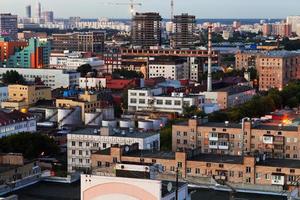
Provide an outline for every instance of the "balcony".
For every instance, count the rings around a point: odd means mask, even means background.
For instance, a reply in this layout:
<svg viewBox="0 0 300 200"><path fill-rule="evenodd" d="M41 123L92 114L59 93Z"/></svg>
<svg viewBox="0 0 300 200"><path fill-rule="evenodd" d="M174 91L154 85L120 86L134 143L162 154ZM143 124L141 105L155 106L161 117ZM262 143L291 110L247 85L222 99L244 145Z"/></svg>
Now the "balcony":
<svg viewBox="0 0 300 200"><path fill-rule="evenodd" d="M274 137L271 135L264 135L263 138L263 143L266 144L273 144L274 140Z"/></svg>
<svg viewBox="0 0 300 200"><path fill-rule="evenodd" d="M219 137L218 138L218 133L209 133L209 141L218 141Z"/></svg>
<svg viewBox="0 0 300 200"><path fill-rule="evenodd" d="M209 148L212 149L218 149L218 143L214 141L210 141L209 144Z"/></svg>
<svg viewBox="0 0 300 200"><path fill-rule="evenodd" d="M229 148L229 143L227 142L220 142L218 148L221 150L228 150Z"/></svg>

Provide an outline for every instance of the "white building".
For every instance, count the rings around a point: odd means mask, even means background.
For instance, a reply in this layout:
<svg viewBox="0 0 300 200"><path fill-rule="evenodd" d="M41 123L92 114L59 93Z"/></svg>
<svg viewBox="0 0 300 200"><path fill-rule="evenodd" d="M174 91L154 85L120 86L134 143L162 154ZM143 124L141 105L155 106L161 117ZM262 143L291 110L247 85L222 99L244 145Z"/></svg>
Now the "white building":
<svg viewBox="0 0 300 200"><path fill-rule="evenodd" d="M43 81L45 85L54 89L63 87L64 88L76 86L80 85L79 84L80 73L75 72L73 71L69 71L57 69L42 69L22 68L0 68L0 80L3 74L7 72L12 70L16 71L24 77L26 81L33 81L36 79L34 78L39 78Z"/></svg>
<svg viewBox="0 0 300 200"><path fill-rule="evenodd" d="M154 89L134 89L128 91L128 109L131 111L138 111L153 110L163 112L168 112L182 114L184 111L185 107L195 106L202 110L202 106L205 102L205 97L202 95L193 95L195 96L188 95L188 96L182 93L172 93L171 96L167 95L163 95L162 88L158 88Z"/></svg>
<svg viewBox="0 0 300 200"><path fill-rule="evenodd" d="M287 20L287 24L291 25L292 32L296 33L298 28L298 25L300 25L300 16L288 16L286 22Z"/></svg>
<svg viewBox="0 0 300 200"><path fill-rule="evenodd" d="M83 52L74 52L70 53L69 51L65 51L62 53L51 53L50 58L50 68L62 69L73 70L78 70L76 69L82 65L87 64L88 64L94 69L99 69L104 68L104 61L99 59L98 57L85 57Z"/></svg>
<svg viewBox="0 0 300 200"><path fill-rule="evenodd" d="M114 21L110 21L106 19L99 19L96 21L77 21L75 24L75 28L82 29L109 29L123 31L129 32L130 30L130 25L126 25L125 23Z"/></svg>
<svg viewBox="0 0 300 200"><path fill-rule="evenodd" d="M96 78L90 77L84 78L84 77L79 79L79 87L83 89L87 88L85 87L92 88L100 87L102 88L106 88L106 78Z"/></svg>
<svg viewBox="0 0 300 200"><path fill-rule="evenodd" d="M0 86L0 102L2 102L8 100L8 95L9 97L8 92L8 87L6 86Z"/></svg>
<svg viewBox="0 0 300 200"><path fill-rule="evenodd" d="M160 61L161 60L151 60L149 61L148 72L149 78L162 77L166 78L167 79L177 80L184 79L189 79L189 68L188 63L182 60L172 60L168 61L164 60Z"/></svg>
<svg viewBox="0 0 300 200"><path fill-rule="evenodd" d="M121 145L131 145L135 143L139 143L139 149L160 149L160 134L157 132L147 132L129 131L113 129L106 127L102 127L99 132L99 129L88 128L72 132L67 135L67 141L68 171L73 172L77 169L89 169L91 166L91 151L95 151L99 150L106 149L116 144Z"/></svg>
<svg viewBox="0 0 300 200"><path fill-rule="evenodd" d="M36 119L20 112L18 111L14 111L8 112L0 111L0 138L23 132L36 132L37 130L36 123Z"/></svg>
<svg viewBox="0 0 300 200"><path fill-rule="evenodd" d="M171 181L166 181L146 179L133 178L115 177L102 176L92 175L86 175L82 174L81 177L81 200L99 200L97 199L106 200L121 200L119 199L130 200L175 200L175 191L176 183ZM179 183L178 190L178 200L189 200L188 189L188 183ZM144 166L144 168L148 169L148 166Z"/></svg>

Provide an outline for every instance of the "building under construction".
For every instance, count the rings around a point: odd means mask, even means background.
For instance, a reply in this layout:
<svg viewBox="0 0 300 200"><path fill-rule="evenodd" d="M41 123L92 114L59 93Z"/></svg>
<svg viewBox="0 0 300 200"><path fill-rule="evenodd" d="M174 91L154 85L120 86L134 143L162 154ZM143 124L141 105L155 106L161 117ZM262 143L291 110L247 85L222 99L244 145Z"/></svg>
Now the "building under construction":
<svg viewBox="0 0 300 200"><path fill-rule="evenodd" d="M186 14L181 14L183 15L178 15L174 16L173 23L173 30L174 32L172 36L171 45L174 48L180 49L181 48L189 48L189 49L194 47L195 39L195 35L194 35L196 24L196 20L195 16L190 15Z"/></svg>
<svg viewBox="0 0 300 200"><path fill-rule="evenodd" d="M160 13L136 13L132 20L132 45L134 46L138 46L144 48L148 48L152 46L160 46L161 44L161 23L162 17L158 14Z"/></svg>

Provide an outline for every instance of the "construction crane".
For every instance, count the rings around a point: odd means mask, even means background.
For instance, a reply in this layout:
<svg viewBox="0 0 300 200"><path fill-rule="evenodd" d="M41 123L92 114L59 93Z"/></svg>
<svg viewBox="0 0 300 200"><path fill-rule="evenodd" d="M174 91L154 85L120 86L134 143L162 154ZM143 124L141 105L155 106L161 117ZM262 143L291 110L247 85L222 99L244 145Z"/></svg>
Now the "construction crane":
<svg viewBox="0 0 300 200"><path fill-rule="evenodd" d="M110 2L106 4L111 5L115 5L119 6L128 5L130 6L130 11L131 17L134 17L135 13L134 5L135 6L142 6L142 3L134 3L134 0L130 0L130 3L122 3L118 2L114 3L116 2Z"/></svg>

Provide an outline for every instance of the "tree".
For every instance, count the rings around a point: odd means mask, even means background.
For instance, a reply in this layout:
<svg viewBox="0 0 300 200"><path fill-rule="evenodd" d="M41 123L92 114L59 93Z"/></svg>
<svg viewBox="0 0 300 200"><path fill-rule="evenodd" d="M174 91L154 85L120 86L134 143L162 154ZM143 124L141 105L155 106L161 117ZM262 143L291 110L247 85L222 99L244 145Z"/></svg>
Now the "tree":
<svg viewBox="0 0 300 200"><path fill-rule="evenodd" d="M80 72L81 76L81 77L85 77L89 72L93 72L92 66L89 64L83 64L85 65L81 65L81 66L77 68L77 72Z"/></svg>
<svg viewBox="0 0 300 200"><path fill-rule="evenodd" d="M26 82L23 76L18 73L18 72L14 70L9 70L11 71L8 71L2 75L2 82L5 84L25 84Z"/></svg>
<svg viewBox="0 0 300 200"><path fill-rule="evenodd" d="M117 69L115 70L114 70L112 74L114 78L115 77L123 77L127 79L139 78L143 78L144 77L142 73L140 72L135 71L133 70L121 69Z"/></svg>
<svg viewBox="0 0 300 200"><path fill-rule="evenodd" d="M13 135L6 137L1 138L0 141L0 152L5 153L13 152L16 153L22 153L25 158L28 159L33 159L38 157L42 154L46 156L51 156L55 155L59 153L59 148L56 144L54 140L45 135L40 134L36 133L37 134L27 133L21 133L19 134Z"/></svg>

